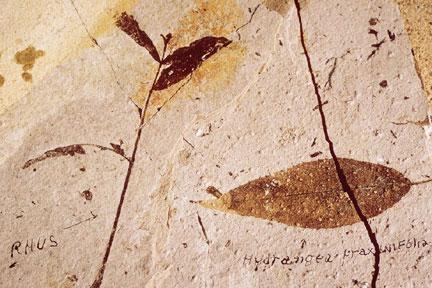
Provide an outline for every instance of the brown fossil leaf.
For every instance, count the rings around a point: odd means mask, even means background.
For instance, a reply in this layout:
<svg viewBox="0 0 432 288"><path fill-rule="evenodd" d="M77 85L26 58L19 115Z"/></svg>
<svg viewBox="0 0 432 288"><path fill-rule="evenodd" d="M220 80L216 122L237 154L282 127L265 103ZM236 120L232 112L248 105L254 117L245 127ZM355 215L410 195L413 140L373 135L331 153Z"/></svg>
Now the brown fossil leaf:
<svg viewBox="0 0 432 288"><path fill-rule="evenodd" d="M44 160L48 158L65 156L70 155L68 156L73 156L76 154L84 154L86 153L82 145L76 144L75 145L71 145L62 147L58 147L54 149L46 151L45 153L38 157L26 161L22 168L23 169L25 169L31 166L36 163Z"/></svg>
<svg viewBox="0 0 432 288"><path fill-rule="evenodd" d="M123 148L121 148L121 145L113 143L110 143L111 146L115 152L116 153L120 155L125 156L125 152Z"/></svg>
<svg viewBox="0 0 432 288"><path fill-rule="evenodd" d="M184 79L200 66L202 62L209 58L221 49L229 45L232 41L224 37L219 37L207 36L193 42L188 46L180 48L176 50L162 61L162 64L170 66L163 69L160 76L152 89L156 90L162 90Z"/></svg>
<svg viewBox="0 0 432 288"><path fill-rule="evenodd" d="M259 178L233 189L214 200L200 201L201 206L246 216L250 216L280 222L288 225L319 229L320 228L332 228L352 224L360 221L347 195L342 189L332 159L324 159L310 162L302 163L283 171L278 172L273 175ZM410 189L413 183L399 172L383 165L343 158L339 158L340 163L360 207L366 217L373 217L383 212L399 201Z"/></svg>
<svg viewBox="0 0 432 288"><path fill-rule="evenodd" d="M156 61L160 62L160 57L152 41L148 35L144 31L140 29L139 25L132 15L128 15L125 11L117 19L116 24L119 28L127 34L139 45L145 48Z"/></svg>

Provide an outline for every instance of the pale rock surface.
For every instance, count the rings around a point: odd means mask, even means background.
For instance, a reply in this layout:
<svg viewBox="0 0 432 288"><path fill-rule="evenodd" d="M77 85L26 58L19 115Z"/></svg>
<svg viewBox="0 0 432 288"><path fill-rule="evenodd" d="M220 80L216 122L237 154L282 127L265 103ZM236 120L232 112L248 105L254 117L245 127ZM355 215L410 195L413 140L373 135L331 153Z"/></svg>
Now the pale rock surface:
<svg viewBox="0 0 432 288"><path fill-rule="evenodd" d="M0 287L90 287L96 279L105 254L128 168L140 121L138 107L143 108L158 66L148 53L114 24L121 12L132 14L161 52L163 47L162 35L173 33L167 54L205 36L225 37L233 41L206 60L189 76L165 90L152 92L135 159L100 287L370 287L374 261L371 242L362 222L330 229L293 227L279 222L227 213L202 207L197 201L215 198L205 190L212 185L224 193L250 181L302 163L332 157L325 139L317 100L300 37L300 27L296 7L292 1L196 0L176 1L115 0L107 1L45 1L29 2L7 0L3 2L2 33L0 44L0 199L1 245ZM430 20L432 7L428 0L322 0L300 1L305 42L322 101L328 130L337 156L384 165L400 172L413 183L431 178L431 125L426 121L431 89L428 39L432 26L413 27L413 6ZM397 204L368 220L381 247L388 246L393 251L382 253L377 287L432 287L430 250L432 245L430 183L415 185ZM23 169L25 163L49 150L74 144L99 144L114 150L110 143L119 144L124 151L125 158L111 150L83 145L86 153L48 158ZM28 66L17 63L15 55L29 47L44 51ZM26 81L25 72L31 74L32 80Z"/></svg>

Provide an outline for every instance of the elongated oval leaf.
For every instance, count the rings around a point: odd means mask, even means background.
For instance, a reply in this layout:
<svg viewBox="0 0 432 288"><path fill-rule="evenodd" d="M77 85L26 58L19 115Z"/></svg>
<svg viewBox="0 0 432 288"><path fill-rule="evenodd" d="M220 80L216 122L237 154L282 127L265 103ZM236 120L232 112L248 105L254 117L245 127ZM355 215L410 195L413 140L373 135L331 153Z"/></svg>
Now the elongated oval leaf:
<svg viewBox="0 0 432 288"><path fill-rule="evenodd" d="M132 15L128 15L125 11L117 18L116 24L119 28L127 34L139 45L145 48L149 53L156 61L160 62L160 57L152 41L148 35L144 31L140 29L138 22L134 19Z"/></svg>
<svg viewBox="0 0 432 288"><path fill-rule="evenodd" d="M170 55L165 58L162 63L169 66L163 69L158 79L153 88L155 90L162 90L184 79L195 70L199 67L199 65L217 52L222 48L225 47L232 42L224 37L218 37L208 36L195 41L188 46L177 49Z"/></svg>
<svg viewBox="0 0 432 288"><path fill-rule="evenodd" d="M353 224L360 221L347 194L342 190L332 158L299 164L286 170L278 172L271 176L267 176L251 181L232 190L215 200L201 201L200 204L205 207L246 216L250 216L280 222L288 225L312 228L330 228ZM344 158L340 158L339 160L352 190L365 216L369 218L378 215L398 202L410 189L412 183L399 172L391 168L376 164Z"/></svg>
<svg viewBox="0 0 432 288"><path fill-rule="evenodd" d="M78 144L73 144L75 145L71 145L62 147L58 147L54 149L46 151L44 154L38 157L31 159L27 161L26 162L22 168L25 169L36 163L44 160L49 158L65 156L75 156L75 154L84 154L86 153L82 145Z"/></svg>

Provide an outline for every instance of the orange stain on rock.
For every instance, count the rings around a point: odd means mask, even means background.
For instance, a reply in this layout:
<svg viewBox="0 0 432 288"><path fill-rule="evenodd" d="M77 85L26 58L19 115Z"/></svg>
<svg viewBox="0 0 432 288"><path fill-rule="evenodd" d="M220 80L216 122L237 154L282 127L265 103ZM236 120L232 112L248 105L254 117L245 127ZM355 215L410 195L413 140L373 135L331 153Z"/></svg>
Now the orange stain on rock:
<svg viewBox="0 0 432 288"><path fill-rule="evenodd" d="M233 77L239 66L244 55L246 55L246 48L241 42L234 42L203 63L192 75L191 81L194 87L195 85L199 90L214 91L224 86L228 86L232 84L234 80Z"/></svg>
<svg viewBox="0 0 432 288"><path fill-rule="evenodd" d="M18 64L22 65L23 72L21 76L22 76L23 80L27 81L28 82L32 81L32 76L30 72L30 71L34 66L36 59L40 58L41 57L45 54L43 50L38 50L34 47L30 45L25 49L21 51L16 52L15 57L15 62Z"/></svg>
<svg viewBox="0 0 432 288"><path fill-rule="evenodd" d="M268 10L276 12L282 16L286 16L289 10L292 7L293 3L294 5L293 0L263 0L263 4ZM307 0L299 0L302 9L304 9L307 4Z"/></svg>
<svg viewBox="0 0 432 288"><path fill-rule="evenodd" d="M173 36L169 46L171 49L189 45L189 43L204 36L222 36L226 37L233 32L245 22L246 20L243 10L237 3L235 0L212 0L208 1L200 0L196 0L196 7L187 13L180 21L179 27L172 32Z"/></svg>
<svg viewBox="0 0 432 288"><path fill-rule="evenodd" d="M31 82L33 78L31 73L27 72L23 72L21 75L23 80L27 82Z"/></svg>
<svg viewBox="0 0 432 288"><path fill-rule="evenodd" d="M409 36L413 51L416 71L420 78L424 89L428 97L429 105L432 106L432 74L431 70L432 64L432 51L431 47L432 39L432 1L428 0L395 0L399 7L402 16L404 20L405 30Z"/></svg>
<svg viewBox="0 0 432 288"><path fill-rule="evenodd" d="M126 11L131 11L135 7L139 0L111 0L108 4L108 8L104 10L104 12L98 15L98 17L94 24L89 29L89 33L92 37L97 38L107 33L112 30L115 26L115 21L112 20L119 14ZM94 42L90 38L86 37L84 41L81 46L86 48L94 45Z"/></svg>
<svg viewBox="0 0 432 288"><path fill-rule="evenodd" d="M278 13L282 16L285 16L289 10L293 2L292 0L264 0L263 3L268 10L277 12Z"/></svg>

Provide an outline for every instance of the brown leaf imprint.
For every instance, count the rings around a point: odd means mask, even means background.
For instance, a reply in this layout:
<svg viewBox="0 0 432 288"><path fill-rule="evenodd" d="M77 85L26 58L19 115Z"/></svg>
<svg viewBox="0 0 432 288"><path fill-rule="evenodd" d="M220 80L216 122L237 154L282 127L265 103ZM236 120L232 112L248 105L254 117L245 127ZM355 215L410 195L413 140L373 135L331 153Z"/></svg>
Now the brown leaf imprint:
<svg viewBox="0 0 432 288"><path fill-rule="evenodd" d="M229 45L232 41L224 37L219 37L207 36L193 42L188 46L179 48L165 58L162 63L169 66L163 69L159 78L152 89L157 90L162 90L184 79L196 69L198 68L201 63L209 58L221 49Z"/></svg>
<svg viewBox="0 0 432 288"><path fill-rule="evenodd" d="M201 205L205 207L238 214L244 216L250 216L275 221L289 225L307 228L333 228L351 224L361 221L354 209L350 200L342 190L332 159L323 159L299 164L284 171L278 172L271 176L262 177L235 188L214 200L200 201ZM369 218L378 215L398 202L410 189L413 183L399 172L383 165L343 158L339 158L340 163L347 177L348 182L365 216Z"/></svg>
<svg viewBox="0 0 432 288"><path fill-rule="evenodd" d="M121 148L121 145L113 143L110 143L111 147L113 148L114 152L120 155L125 156L125 152L123 148Z"/></svg>
<svg viewBox="0 0 432 288"><path fill-rule="evenodd" d="M205 91L206 96L209 101L221 101L221 95L213 92L228 88L235 83L235 76L246 55L247 47L245 42L235 41L202 63L194 72L178 83L173 85L166 89L153 92L149 105L147 114L149 119L158 114L160 109L166 110L172 108L171 104L175 102L175 99L191 99L191 95ZM228 35L234 35L236 29L247 21L244 7L240 7L237 0L192 0L195 4L190 7L179 20L178 25L174 26L171 31L172 37L168 45L168 51L173 51L178 48L187 46L193 41L209 35L228 38ZM146 83L141 83L140 87L137 93L131 97L134 103L143 109L148 91L151 87ZM144 65L150 67L141 78L149 79L152 77L154 69L158 66L152 61L146 59Z"/></svg>
<svg viewBox="0 0 432 288"><path fill-rule="evenodd" d="M149 37L144 31L140 29L139 25L132 15L128 15L125 11L117 18L116 24L119 28L127 34L139 45L145 48L156 61L160 63L160 58L159 54L152 41Z"/></svg>
<svg viewBox="0 0 432 288"><path fill-rule="evenodd" d="M38 157L26 161L22 169L25 169L36 163L44 160L48 158L65 156L70 155L68 156L73 156L76 154L85 154L85 152L84 148L80 145L76 144L77 145L72 145L61 147L46 151L44 154Z"/></svg>
<svg viewBox="0 0 432 288"><path fill-rule="evenodd" d="M85 154L84 146L87 146L96 148L102 151L110 151L115 153L119 155L128 161L131 160L126 156L123 148L121 148L121 145L110 143L113 148L106 147L101 145L88 143L82 143L80 144L76 144L60 147L46 151L43 155L29 160L25 163L22 169L25 169L38 162L54 157L66 156L68 155L73 156L76 154ZM84 170L85 172L85 167Z"/></svg>

